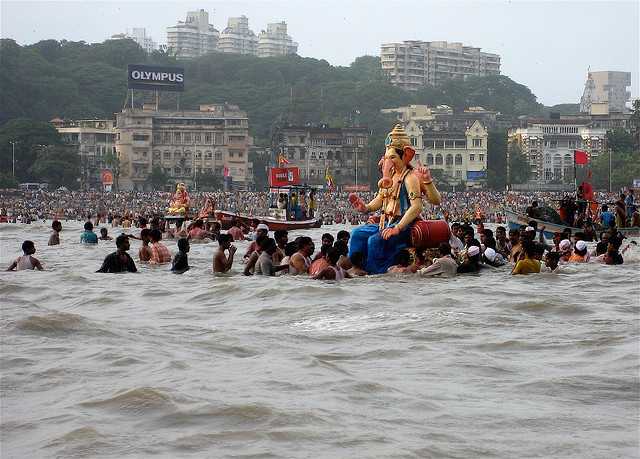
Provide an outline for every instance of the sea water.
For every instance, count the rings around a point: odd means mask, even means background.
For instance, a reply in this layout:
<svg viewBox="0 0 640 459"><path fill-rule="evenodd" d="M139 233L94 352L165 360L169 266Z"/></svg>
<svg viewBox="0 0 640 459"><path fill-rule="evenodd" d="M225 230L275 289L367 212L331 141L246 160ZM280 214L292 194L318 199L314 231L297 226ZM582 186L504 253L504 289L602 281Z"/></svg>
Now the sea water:
<svg viewBox="0 0 640 459"><path fill-rule="evenodd" d="M78 244L81 223L64 223L60 246L46 247L49 224L0 224L0 263L4 267L20 254L20 245L25 238L35 241L45 272L0 273L1 333L0 452L1 458L48 457L235 457L329 458L348 457L518 458L522 457L587 458L638 457L640 400L639 357L639 250L626 253L624 266L588 264L566 266L557 274L510 276L508 267L447 279L426 279L405 275L366 277L337 283L316 281L303 277L243 277L241 260L248 243L240 243L231 276L214 276L210 268L216 244L192 244L189 259L192 269L183 275L171 274L168 266L154 267L138 263L139 274L95 274L106 254L115 251L115 242L101 242L96 248ZM339 225L289 233L311 235L318 245L321 233L346 228ZM132 240L131 254L136 261L139 242ZM176 241L165 241L174 254Z"/></svg>

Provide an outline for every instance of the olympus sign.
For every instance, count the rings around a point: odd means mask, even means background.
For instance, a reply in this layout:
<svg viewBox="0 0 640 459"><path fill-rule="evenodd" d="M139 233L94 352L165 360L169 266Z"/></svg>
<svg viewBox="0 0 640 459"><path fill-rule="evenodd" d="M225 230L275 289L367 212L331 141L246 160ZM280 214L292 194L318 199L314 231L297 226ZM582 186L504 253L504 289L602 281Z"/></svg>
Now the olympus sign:
<svg viewBox="0 0 640 459"><path fill-rule="evenodd" d="M135 89L169 91L184 91L184 69L175 67L164 67L133 64L128 64L128 89Z"/></svg>

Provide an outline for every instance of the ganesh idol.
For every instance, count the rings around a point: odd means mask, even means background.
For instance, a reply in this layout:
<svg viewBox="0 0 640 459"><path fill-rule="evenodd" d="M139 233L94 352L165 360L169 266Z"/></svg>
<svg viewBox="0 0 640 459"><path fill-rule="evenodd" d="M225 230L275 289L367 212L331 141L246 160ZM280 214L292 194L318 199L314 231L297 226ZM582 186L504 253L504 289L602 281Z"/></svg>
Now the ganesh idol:
<svg viewBox="0 0 640 459"><path fill-rule="evenodd" d="M186 190L186 187L184 183L177 183L176 191L172 197L168 211L170 215L176 215L185 216L188 212L190 204L190 199L189 195Z"/></svg>
<svg viewBox="0 0 640 459"><path fill-rule="evenodd" d="M429 170L425 167L414 169L411 164L415 151L402 125L397 124L385 139L385 152L381 162L383 176L378 183L379 190L375 198L366 204L356 195L350 195L349 200L356 209L362 213L380 211L379 223L370 223L352 230L349 255L360 251L365 257L365 270L371 274L385 273L393 265L398 252L410 246L411 232L413 226L423 210L422 195L432 204L440 204L440 196L434 184Z"/></svg>

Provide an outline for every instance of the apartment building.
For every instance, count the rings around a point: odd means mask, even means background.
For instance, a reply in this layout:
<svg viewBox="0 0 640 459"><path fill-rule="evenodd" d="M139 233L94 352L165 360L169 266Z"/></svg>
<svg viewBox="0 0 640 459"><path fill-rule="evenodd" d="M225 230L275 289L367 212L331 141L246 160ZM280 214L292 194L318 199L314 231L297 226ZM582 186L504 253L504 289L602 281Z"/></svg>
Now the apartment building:
<svg viewBox="0 0 640 459"><path fill-rule="evenodd" d="M221 33L219 39L217 48L220 52L236 54L242 54L257 55L258 38L254 32L249 29L248 17L244 16L229 18L227 27Z"/></svg>
<svg viewBox="0 0 640 459"><path fill-rule="evenodd" d="M167 41L168 51L175 54L178 59L189 59L201 56L216 51L219 38L219 31L214 28L209 22L209 13L202 9L198 11L188 12L185 22L179 21L177 25L173 26L167 28Z"/></svg>
<svg viewBox="0 0 640 459"><path fill-rule="evenodd" d="M500 55L482 52L480 48L462 45L462 43L441 41L428 42L422 41L405 41L400 43L387 43L381 45L381 67L384 73L388 75L391 83L406 90L417 90L427 85L436 86L450 79L463 79L469 76L475 76L496 75L500 74Z"/></svg>
<svg viewBox="0 0 640 459"><path fill-rule="evenodd" d="M267 30L260 33L258 37L257 52L258 57L272 57L296 54L297 53L298 43L294 42L287 32L287 23L283 21L276 23L271 23L267 25Z"/></svg>
<svg viewBox="0 0 640 459"><path fill-rule="evenodd" d="M147 106L143 109L133 109L127 108L116 114L117 135L115 144L120 166L119 185L121 189L144 189L149 175L154 167L160 167L174 181L181 181L193 187L199 174L214 174L222 178L226 169L231 178L234 188L245 189L251 180L248 152L253 140L249 136L247 114L237 106L228 104L217 104L213 105L201 105L199 110L176 112L156 109Z"/></svg>
<svg viewBox="0 0 640 459"><path fill-rule="evenodd" d="M369 130L365 127L331 128L323 125L315 127L306 126L302 127L291 126L279 128L274 134L272 146L276 159L281 152L289 162L289 166L299 167L301 181L310 185L326 185L326 171L329 170L336 186L369 184L369 167L370 155L368 147Z"/></svg>
<svg viewBox="0 0 640 459"><path fill-rule="evenodd" d="M631 84L631 73L618 71L599 71L597 72L589 72L581 100L580 107L580 112L595 115L607 115L610 113L624 113L629 111L626 105L631 96L631 92L627 89Z"/></svg>
<svg viewBox="0 0 640 459"><path fill-rule="evenodd" d="M132 30L128 30L124 33L112 35L111 39L130 39L136 42L143 49L149 54L158 48L157 44L147 33L145 28L133 28Z"/></svg>
<svg viewBox="0 0 640 459"><path fill-rule="evenodd" d="M447 181L451 184L465 184L467 189L482 188L486 182L487 174L487 150L488 132L486 128L480 121L476 120L467 129L442 129L425 126L421 129L422 133L421 152L421 161L433 170L442 170Z"/></svg>
<svg viewBox="0 0 640 459"><path fill-rule="evenodd" d="M601 152L606 151L606 129L592 126L590 118L575 119L532 119L524 121L522 126L510 129L508 133L509 144L519 146L523 154L530 164L531 170L530 180L540 183L568 183L574 179L574 162L573 155L575 149L585 150L592 157L597 157Z"/></svg>
<svg viewBox="0 0 640 459"><path fill-rule="evenodd" d="M75 149L80 157L81 175L81 189L102 189L100 174L103 169L113 169L115 165L116 146L115 148L116 135L115 124L113 120L64 120L57 118L50 121L61 136L64 143L68 146Z"/></svg>

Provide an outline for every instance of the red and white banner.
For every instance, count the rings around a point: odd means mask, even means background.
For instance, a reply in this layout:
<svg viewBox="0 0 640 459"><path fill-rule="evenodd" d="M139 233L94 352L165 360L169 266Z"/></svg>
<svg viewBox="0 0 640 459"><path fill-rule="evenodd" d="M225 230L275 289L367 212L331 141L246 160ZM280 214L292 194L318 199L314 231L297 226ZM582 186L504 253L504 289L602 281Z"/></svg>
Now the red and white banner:
<svg viewBox="0 0 640 459"><path fill-rule="evenodd" d="M296 167L291 167L287 168L270 168L270 186L274 187L296 185L300 184L299 169Z"/></svg>

